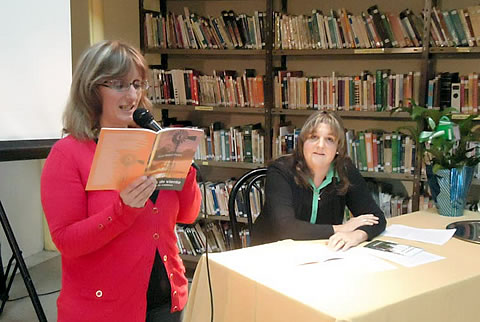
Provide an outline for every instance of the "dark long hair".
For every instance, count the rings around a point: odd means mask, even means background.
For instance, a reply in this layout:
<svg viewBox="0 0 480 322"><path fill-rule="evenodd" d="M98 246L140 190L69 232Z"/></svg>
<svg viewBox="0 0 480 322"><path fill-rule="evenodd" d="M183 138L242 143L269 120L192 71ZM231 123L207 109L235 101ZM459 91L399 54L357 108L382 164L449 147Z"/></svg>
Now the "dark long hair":
<svg viewBox="0 0 480 322"><path fill-rule="evenodd" d="M346 146L345 131L342 120L336 113L327 111L321 111L313 114L308 118L304 124L298 137L298 142L293 155L295 171L295 180L297 184L308 188L312 188L308 180L313 177L313 174L306 164L305 157L303 151L305 142L312 133L314 133L321 123L330 125L332 131L338 143L337 150L337 154L334 160L335 169L340 179L340 183L338 187L338 193L345 194L350 184L348 179L345 167L345 162L348 157L346 153Z"/></svg>

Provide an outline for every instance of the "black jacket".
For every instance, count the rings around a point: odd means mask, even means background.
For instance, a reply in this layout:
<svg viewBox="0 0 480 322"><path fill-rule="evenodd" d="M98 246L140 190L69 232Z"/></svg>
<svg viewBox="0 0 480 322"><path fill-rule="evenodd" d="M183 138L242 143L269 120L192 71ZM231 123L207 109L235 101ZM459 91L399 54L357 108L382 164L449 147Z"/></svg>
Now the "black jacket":
<svg viewBox="0 0 480 322"><path fill-rule="evenodd" d="M321 239L328 239L334 232L332 225L342 224L345 206L347 206L355 217L364 214L373 214L379 218L379 224L372 226L364 226L357 228L368 233L368 239L372 239L384 231L386 224L385 216L373 199L365 181L350 160L346 163L347 174L350 181L350 186L346 194L340 195L336 188L338 181L335 176L332 182L323 188L318 205L317 218L315 224L310 223L312 204L313 190L305 188L296 184L294 178L293 156L285 156L276 160L268 167L265 191L265 203L262 212L255 222L252 234L252 244L259 244L286 239L304 240Z"/></svg>

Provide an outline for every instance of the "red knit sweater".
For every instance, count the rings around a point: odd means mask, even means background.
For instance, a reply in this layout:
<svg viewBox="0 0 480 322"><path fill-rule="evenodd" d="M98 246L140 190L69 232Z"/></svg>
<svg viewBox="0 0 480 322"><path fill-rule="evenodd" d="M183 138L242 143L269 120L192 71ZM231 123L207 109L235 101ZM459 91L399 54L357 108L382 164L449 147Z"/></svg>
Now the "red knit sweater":
<svg viewBox="0 0 480 322"><path fill-rule="evenodd" d="M201 195L195 179L196 171L191 167L182 191L160 191L155 204L148 200L144 208L132 208L123 204L117 191L84 191L96 147L95 141L79 141L69 135L56 143L49 154L44 167L41 180L41 199L52 237L62 256L62 288L57 302L58 310L58 320L71 322L80 321L145 321L146 307L146 294L156 248L161 256L171 283L171 311L182 310L187 300L188 283L184 275L185 269L179 256L176 244L175 223L192 223L196 218L200 209Z"/></svg>

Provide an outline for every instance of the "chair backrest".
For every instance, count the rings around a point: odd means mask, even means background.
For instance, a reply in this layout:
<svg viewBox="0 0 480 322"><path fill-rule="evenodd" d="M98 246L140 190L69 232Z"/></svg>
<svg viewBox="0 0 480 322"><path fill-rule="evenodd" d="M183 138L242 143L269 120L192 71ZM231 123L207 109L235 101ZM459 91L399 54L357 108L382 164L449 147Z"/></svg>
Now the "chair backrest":
<svg viewBox="0 0 480 322"><path fill-rule="evenodd" d="M248 223L247 224L250 237L252 237L253 219L251 208L251 192L254 192L256 196L259 196L259 200L260 210L263 205L264 197L264 186L267 170L266 168L257 168L246 173L235 183L229 195L228 206L229 215L232 228L233 239L234 247L238 249L242 247L239 226L237 220L237 210L242 209L247 218ZM237 207L235 207L236 201L237 203Z"/></svg>

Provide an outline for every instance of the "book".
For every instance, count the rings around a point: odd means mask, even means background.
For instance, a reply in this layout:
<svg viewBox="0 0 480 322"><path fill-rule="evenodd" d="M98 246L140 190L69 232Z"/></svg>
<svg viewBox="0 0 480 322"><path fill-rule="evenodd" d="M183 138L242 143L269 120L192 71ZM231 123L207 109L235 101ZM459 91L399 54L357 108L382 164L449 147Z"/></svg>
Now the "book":
<svg viewBox="0 0 480 322"><path fill-rule="evenodd" d="M157 186L164 190L181 190L198 146L203 136L203 130L191 128L166 128L156 132L148 129L136 128L101 128L99 138L88 180L86 190L121 190L137 178L143 175L153 175L157 180Z"/></svg>
<svg viewBox="0 0 480 322"><path fill-rule="evenodd" d="M376 250L395 254L405 256L413 256L423 251L423 249L407 245L395 243L395 242L379 240L374 240L364 246L365 247Z"/></svg>

